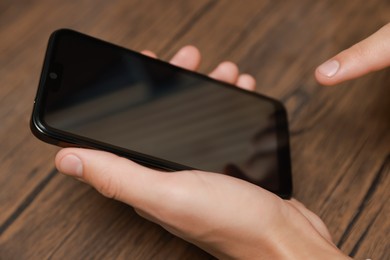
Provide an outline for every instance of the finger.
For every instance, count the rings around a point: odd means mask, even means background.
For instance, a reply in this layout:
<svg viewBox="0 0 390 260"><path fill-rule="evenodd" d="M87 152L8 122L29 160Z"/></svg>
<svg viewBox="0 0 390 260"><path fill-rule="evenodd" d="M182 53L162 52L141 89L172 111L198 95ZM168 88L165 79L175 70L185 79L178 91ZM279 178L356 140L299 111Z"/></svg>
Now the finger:
<svg viewBox="0 0 390 260"><path fill-rule="evenodd" d="M208 75L212 78L232 84L236 84L239 74L239 70L236 64L232 62L228 61L226 61L221 63Z"/></svg>
<svg viewBox="0 0 390 260"><path fill-rule="evenodd" d="M199 51L196 47L192 46L189 45L182 48L176 53L170 61L171 64L190 70L195 70L199 67L201 59L201 55Z"/></svg>
<svg viewBox="0 0 390 260"><path fill-rule="evenodd" d="M149 50L144 50L140 52L143 53L141 54L148 56L152 58L157 58L157 55L153 52Z"/></svg>
<svg viewBox="0 0 390 260"><path fill-rule="evenodd" d="M316 79L323 85L332 85L364 75L370 72L382 69L390 65L390 22L372 35L364 40L345 50L335 56L318 67L315 72Z"/></svg>
<svg viewBox="0 0 390 260"><path fill-rule="evenodd" d="M144 167L124 158L105 152L100 151L76 148L66 148L58 152L55 161L57 169L64 174L69 175L88 183L95 188L106 197L113 198L142 209L143 205L148 205L157 203L161 200L159 194L163 187L163 183L164 173Z"/></svg>
<svg viewBox="0 0 390 260"><path fill-rule="evenodd" d="M254 91L256 86L256 80L251 75L247 74L241 74L238 78L237 82L236 83L237 86L243 89L245 89L250 91Z"/></svg>
<svg viewBox="0 0 390 260"><path fill-rule="evenodd" d="M204 196L208 196L202 190L196 174L181 172L170 173L157 171L140 165L129 160L107 152L77 148L65 148L58 152L56 156L55 163L58 170L63 173L85 182L92 186L104 196L118 200L133 206L138 214L171 230L173 226L177 226L176 223L183 215L194 215L196 210L202 211ZM184 228L188 227L187 223L182 223ZM186 205L191 205L190 209Z"/></svg>
<svg viewBox="0 0 390 260"><path fill-rule="evenodd" d="M150 220L165 227L176 226L177 219L181 219L183 215L194 215L196 211L202 211L206 194L202 188L202 184L199 180L197 173L191 171L170 173L166 172L162 172L145 167L126 159L113 154L101 151L77 148L66 148L59 151L56 156L55 163L58 170L63 173L85 182L89 184L106 197L116 199L132 206L136 208L136 212ZM183 228L188 226L183 222ZM193 205L188 209L186 205Z"/></svg>

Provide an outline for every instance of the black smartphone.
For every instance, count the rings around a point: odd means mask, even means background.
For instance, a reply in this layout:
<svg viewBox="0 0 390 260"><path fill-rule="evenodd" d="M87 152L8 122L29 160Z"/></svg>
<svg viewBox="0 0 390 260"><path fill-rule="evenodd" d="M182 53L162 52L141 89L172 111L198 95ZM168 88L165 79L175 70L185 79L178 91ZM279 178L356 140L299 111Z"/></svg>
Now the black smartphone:
<svg viewBox="0 0 390 260"><path fill-rule="evenodd" d="M50 37L31 119L31 129L35 136L46 142L63 147L84 147L108 151L130 159L147 166L172 171L190 169L196 169L225 174L240 178L256 184L285 198L290 197L292 192L288 126L286 111L281 103L273 99L215 80L203 75L177 67L167 63L69 29L61 29L54 32Z"/></svg>

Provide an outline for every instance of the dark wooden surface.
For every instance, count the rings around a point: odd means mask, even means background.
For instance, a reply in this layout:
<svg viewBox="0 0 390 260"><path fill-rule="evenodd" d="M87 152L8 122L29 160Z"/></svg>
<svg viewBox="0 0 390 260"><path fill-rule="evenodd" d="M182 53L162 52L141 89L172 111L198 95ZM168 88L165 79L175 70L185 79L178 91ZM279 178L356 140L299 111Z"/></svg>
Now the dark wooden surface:
<svg viewBox="0 0 390 260"><path fill-rule="evenodd" d="M58 149L36 140L30 133L28 124L48 36L54 30L61 27L72 28L136 50L153 49L166 60L182 45L193 44L199 47L204 55L201 71L206 72L221 61L227 59L238 63L243 71L252 73L258 81L258 91L282 100L288 109L290 123L295 196L321 217L328 225L335 242L345 253L357 258L390 259L390 211L388 202L390 193L390 109L389 94L390 74L388 69L336 87L321 87L314 80L313 71L316 66L332 55L369 35L390 20L390 2L381 0L329 1L216 1L212 0L170 1L133 0L129 1L59 1L1 0L0 5L0 232L0 259L90 259L212 259L205 252L169 234L159 227L138 217L130 207L103 197L86 185L60 175L54 169L53 158Z"/></svg>

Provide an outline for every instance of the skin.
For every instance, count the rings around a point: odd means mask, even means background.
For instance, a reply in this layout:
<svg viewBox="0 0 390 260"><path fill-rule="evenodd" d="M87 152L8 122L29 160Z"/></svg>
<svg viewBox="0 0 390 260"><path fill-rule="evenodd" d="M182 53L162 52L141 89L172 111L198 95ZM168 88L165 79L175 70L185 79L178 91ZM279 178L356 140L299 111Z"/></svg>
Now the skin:
<svg viewBox="0 0 390 260"><path fill-rule="evenodd" d="M94 187L103 195L123 202L134 207L137 213L143 217L160 225L170 232L200 247L218 258L229 259L348 259L333 243L327 228L320 218L295 199L284 200L265 190L249 183L229 176L199 171L184 171L169 173L147 168L131 161L106 152L76 148L66 148L59 151L55 160L56 166L60 172L78 179ZM317 80L323 85L332 85L361 76L369 72L390 66L390 23L368 38L335 56L316 69L315 74ZM236 85L241 88L253 91L256 85L255 79L250 75L240 73L238 68L234 63L226 61L218 65L209 75L210 77ZM201 56L198 50L192 46L185 46L170 60L172 64L194 71L199 67ZM143 54L157 58L152 51L143 51Z"/></svg>

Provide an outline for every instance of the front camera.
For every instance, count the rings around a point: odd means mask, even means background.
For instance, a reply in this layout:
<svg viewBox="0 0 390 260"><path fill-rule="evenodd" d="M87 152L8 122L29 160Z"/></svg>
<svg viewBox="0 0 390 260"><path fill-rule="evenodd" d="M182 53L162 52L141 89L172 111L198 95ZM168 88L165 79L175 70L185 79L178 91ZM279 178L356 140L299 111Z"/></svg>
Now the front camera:
<svg viewBox="0 0 390 260"><path fill-rule="evenodd" d="M50 74L49 72L49 77L54 80L58 78L58 77L57 73L53 72L51 72Z"/></svg>

